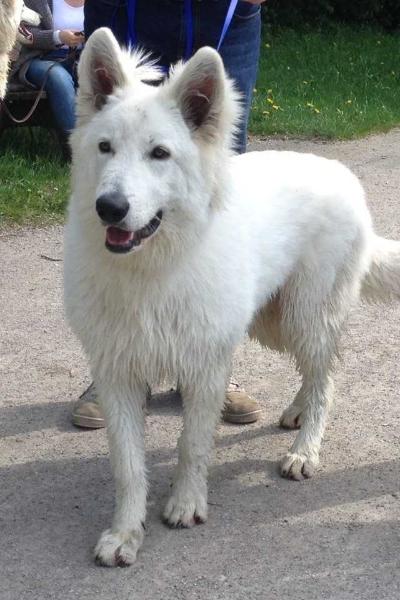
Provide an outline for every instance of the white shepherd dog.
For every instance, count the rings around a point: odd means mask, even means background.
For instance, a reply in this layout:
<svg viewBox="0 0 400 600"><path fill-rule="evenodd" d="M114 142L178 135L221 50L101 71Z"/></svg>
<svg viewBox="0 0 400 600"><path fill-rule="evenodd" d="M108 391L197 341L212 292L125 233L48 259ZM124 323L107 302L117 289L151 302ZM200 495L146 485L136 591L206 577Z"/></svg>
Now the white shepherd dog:
<svg viewBox="0 0 400 600"><path fill-rule="evenodd" d="M106 418L112 466L116 483L116 510L111 528L102 534L94 552L98 563L111 566L132 564L144 537L147 483L144 456L144 407L146 387L168 376L179 382L184 405L184 427L179 443L179 462L170 499L163 514L168 525L188 527L207 519L207 473L216 425L220 417L233 351L247 331L262 344L292 354L303 380L300 391L281 417L281 426L301 429L281 465L282 476L297 479L310 476L316 466L333 390L331 377L340 334L350 308L362 294L374 300L400 296L400 243L382 239L374 233L361 184L343 164L311 155L270 151L231 156L232 132L238 117L238 102L216 50L203 48L158 88L147 83L160 75L137 55L122 52L109 29L98 29L90 38L81 59L77 128L73 134L73 190L66 233L65 300L68 317L87 354Z"/></svg>

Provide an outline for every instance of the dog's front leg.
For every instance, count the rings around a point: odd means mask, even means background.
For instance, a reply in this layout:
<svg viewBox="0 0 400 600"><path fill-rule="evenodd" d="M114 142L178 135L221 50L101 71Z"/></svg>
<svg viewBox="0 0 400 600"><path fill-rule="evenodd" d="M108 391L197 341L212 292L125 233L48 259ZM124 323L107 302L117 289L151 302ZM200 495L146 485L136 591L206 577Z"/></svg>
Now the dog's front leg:
<svg viewBox="0 0 400 600"><path fill-rule="evenodd" d="M146 478L144 452L144 405L146 394L146 385L125 386L117 385L113 387L109 385L100 386L96 381L99 392L101 405L105 414L110 452L110 457L116 488L116 506L113 521L111 528L103 532L95 548L95 561L104 566L127 566L133 563L144 538L144 525L146 509L147 482Z"/></svg>
<svg viewBox="0 0 400 600"><path fill-rule="evenodd" d="M216 376L213 372L210 380L180 385L184 409L184 427L178 444L179 460L171 496L164 511L163 518L165 523L172 527L190 527L195 524L204 522L207 517L207 471L213 444L215 429L221 414L224 399L226 379L225 373Z"/></svg>

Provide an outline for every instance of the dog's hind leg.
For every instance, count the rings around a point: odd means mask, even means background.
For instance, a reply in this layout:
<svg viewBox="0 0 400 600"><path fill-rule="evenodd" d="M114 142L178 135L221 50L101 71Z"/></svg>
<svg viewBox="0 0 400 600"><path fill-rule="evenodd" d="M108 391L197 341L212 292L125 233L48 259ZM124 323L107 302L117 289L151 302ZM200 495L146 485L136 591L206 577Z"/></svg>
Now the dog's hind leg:
<svg viewBox="0 0 400 600"><path fill-rule="evenodd" d="M173 486L172 494L163 513L163 519L166 524L172 527L189 527L205 521L207 517L207 475L208 465L213 447L213 442L215 430L220 417L225 395L225 388L227 376L227 369L222 372L214 369L207 372L202 371L201 378L189 383L181 379L180 386L184 409L184 427L178 444L179 460Z"/></svg>
<svg viewBox="0 0 400 600"><path fill-rule="evenodd" d="M282 292L282 328L286 348L295 358L298 370L302 377L302 386L294 401L283 413L280 420L281 426L291 428L301 427L293 445L281 464L281 472L283 476L297 480L310 477L319 460L319 451L333 395L333 382L331 377L337 352L339 337L350 307L358 296L359 288L359 280L353 268L358 259L350 255L345 266L339 266L337 275L327 281L316 268L301 272L287 284Z"/></svg>
<svg viewBox="0 0 400 600"><path fill-rule="evenodd" d="M299 480L310 477L319 462L319 452L333 393L333 383L330 375L322 370L318 372L310 370L307 374L303 374L303 383L301 389L292 405L283 414L280 421L282 426L288 418L296 423L301 419L301 428L292 447L281 463L281 475L291 479Z"/></svg>
<svg viewBox="0 0 400 600"><path fill-rule="evenodd" d="M99 399L106 419L112 469L116 487L116 505L111 528L103 532L94 551L97 563L106 566L127 566L133 563L144 538L144 524L146 513L146 505L147 485L144 454L144 406L146 395L146 384L126 385L122 383L111 385L107 382L100 382L96 378L96 387L99 391Z"/></svg>

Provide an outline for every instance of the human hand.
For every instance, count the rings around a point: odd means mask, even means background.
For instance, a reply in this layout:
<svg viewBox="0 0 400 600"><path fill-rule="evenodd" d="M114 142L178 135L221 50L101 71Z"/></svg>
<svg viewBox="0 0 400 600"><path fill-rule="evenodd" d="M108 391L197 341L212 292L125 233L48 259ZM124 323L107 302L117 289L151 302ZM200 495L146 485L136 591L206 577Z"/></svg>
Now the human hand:
<svg viewBox="0 0 400 600"><path fill-rule="evenodd" d="M85 40L84 36L79 31L69 30L61 30L59 33L59 38L63 45L67 45L70 47L75 47L82 44Z"/></svg>

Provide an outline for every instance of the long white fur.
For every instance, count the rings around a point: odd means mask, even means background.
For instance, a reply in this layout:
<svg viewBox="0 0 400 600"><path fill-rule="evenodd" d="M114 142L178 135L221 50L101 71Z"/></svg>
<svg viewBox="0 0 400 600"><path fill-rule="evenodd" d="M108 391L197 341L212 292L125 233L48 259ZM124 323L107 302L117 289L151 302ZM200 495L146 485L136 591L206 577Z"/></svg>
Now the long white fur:
<svg viewBox="0 0 400 600"><path fill-rule="evenodd" d="M73 159L73 188L65 241L65 301L68 318L86 351L107 420L111 459L116 483L116 510L111 528L101 535L94 554L105 565L132 564L143 539L147 486L143 441L145 388L169 376L178 381L183 399L184 426L179 443L179 462L171 496L163 514L170 526L190 526L207 518L207 468L212 450L214 430L220 415L233 350L247 331L264 345L292 354L303 380L298 396L281 417L283 427L302 427L281 465L282 475L296 479L310 476L316 465L333 390L332 373L340 332L351 306L358 300L362 287L369 296L400 296L400 243L383 240L374 234L361 183L343 164L311 155L275 151L232 156L229 137L238 116L238 101L215 50L203 48L183 67L178 68L171 79L156 89L140 81L153 75L134 69L139 59L122 54L108 29L100 29L89 40L80 66L79 124L72 137ZM159 229L140 250L122 257L105 249L105 232L95 209L96 197L118 188L129 198L130 209L123 225L134 231L144 227L161 208L164 215ZM209 115L200 126L194 128L187 105L198 86L202 95L205 81L212 84ZM97 103L99 64L114 83L111 95ZM159 143L171 151L169 160L153 161L148 154ZM108 140L114 152L101 155L97 143Z"/></svg>
<svg viewBox="0 0 400 600"><path fill-rule="evenodd" d="M9 55L12 49L16 39L18 27L21 21L33 25L39 25L40 21L40 16L34 11L25 6L22 0L1 0L0 5L0 98L4 97L6 91L9 62Z"/></svg>

